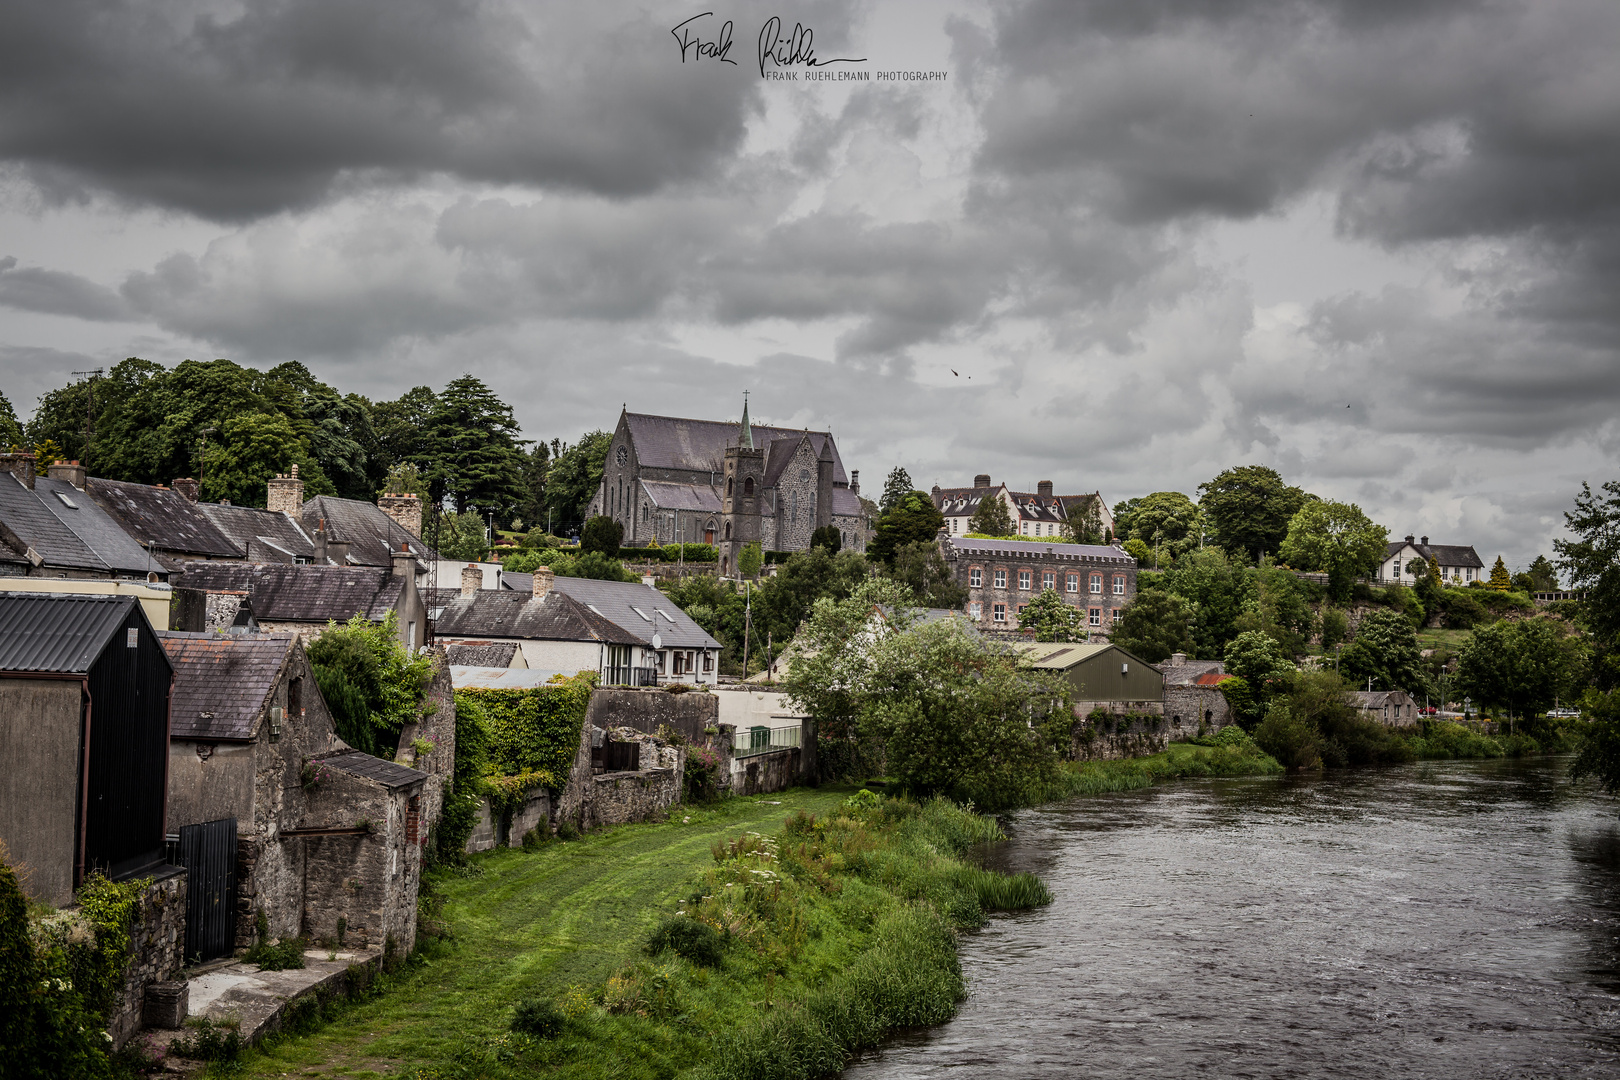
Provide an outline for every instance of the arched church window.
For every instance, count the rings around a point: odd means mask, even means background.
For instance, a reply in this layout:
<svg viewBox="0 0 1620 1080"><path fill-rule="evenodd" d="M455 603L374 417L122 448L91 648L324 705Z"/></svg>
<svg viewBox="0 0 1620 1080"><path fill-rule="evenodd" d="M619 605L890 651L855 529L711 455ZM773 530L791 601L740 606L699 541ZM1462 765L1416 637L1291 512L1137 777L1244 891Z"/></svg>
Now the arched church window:
<svg viewBox="0 0 1620 1080"><path fill-rule="evenodd" d="M732 525L728 520L725 525L724 531L725 539L728 540L731 538Z"/></svg>
<svg viewBox="0 0 1620 1080"><path fill-rule="evenodd" d="M754 493L754 481L752 477L747 477L744 481L744 496L752 496Z"/></svg>
<svg viewBox="0 0 1620 1080"><path fill-rule="evenodd" d="M733 495L733 490L734 478L728 476L726 486L726 493L729 498Z"/></svg>

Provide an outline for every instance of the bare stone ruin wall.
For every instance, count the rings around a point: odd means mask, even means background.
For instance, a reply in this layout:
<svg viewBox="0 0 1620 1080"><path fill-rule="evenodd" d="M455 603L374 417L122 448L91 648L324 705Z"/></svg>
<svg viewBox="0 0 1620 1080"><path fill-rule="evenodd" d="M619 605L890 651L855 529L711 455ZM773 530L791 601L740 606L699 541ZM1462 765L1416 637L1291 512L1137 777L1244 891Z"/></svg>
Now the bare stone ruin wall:
<svg viewBox="0 0 1620 1080"><path fill-rule="evenodd" d="M1213 733L1232 721L1229 710L1215 711L1215 718L1201 727L1198 717L1189 706L1184 712L1172 707L1172 692L1178 690L1209 690L1224 705L1224 698L1211 688L1187 688L1165 687L1166 700L1162 712L1123 707L1138 704L1151 704L1157 707L1159 703L1083 703L1075 707L1077 718L1072 728L1071 757L1076 761L1113 760L1148 755L1164 751L1170 743L1201 734ZM1110 710L1107 718L1093 721L1088 718L1092 707L1099 704Z"/></svg>
<svg viewBox="0 0 1620 1080"><path fill-rule="evenodd" d="M408 799L421 788L386 789L334 769L318 785L310 800L310 822L336 828L353 827L368 822L370 833L301 837L296 841L305 845L305 890L302 928L311 939L336 941L338 918L345 919L345 942L364 947L382 947L391 936L402 954L414 945L421 845L410 841L407 831Z"/></svg>
<svg viewBox="0 0 1620 1080"><path fill-rule="evenodd" d="M704 730L718 723L718 701L713 693L695 691L673 694L661 689L596 688L592 693L586 716L587 724L599 728L628 727L650 735L657 734L660 726L667 725L693 743L703 744L709 737Z"/></svg>
<svg viewBox="0 0 1620 1080"><path fill-rule="evenodd" d="M125 973L124 989L107 1029L116 1047L121 1047L141 1026L146 986L173 979L183 967L188 877L182 872L155 882L143 893L132 916L130 932L130 954Z"/></svg>
<svg viewBox="0 0 1620 1080"><path fill-rule="evenodd" d="M735 759L731 763L732 793L742 796L778 792L794 785L800 776L802 755L800 748L790 747Z"/></svg>

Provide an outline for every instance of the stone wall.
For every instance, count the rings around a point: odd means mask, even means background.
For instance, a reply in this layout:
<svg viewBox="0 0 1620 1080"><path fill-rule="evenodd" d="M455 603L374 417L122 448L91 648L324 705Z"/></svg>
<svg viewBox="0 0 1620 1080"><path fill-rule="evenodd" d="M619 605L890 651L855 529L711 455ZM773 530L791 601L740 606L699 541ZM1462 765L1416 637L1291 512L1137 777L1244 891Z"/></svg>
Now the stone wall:
<svg viewBox="0 0 1620 1080"><path fill-rule="evenodd" d="M434 675L421 707L418 720L406 724L402 730L396 760L428 774L429 779L423 788L420 815L423 830L429 829L438 821L443 805L444 794L454 771L456 718L448 652L443 646L432 647ZM413 745L418 739L432 744L432 749L417 755Z"/></svg>
<svg viewBox="0 0 1620 1080"><path fill-rule="evenodd" d="M304 853L303 933L314 940L336 940L338 918L344 918L346 942L362 947L381 947L391 936L402 954L414 945L417 896L421 858L420 834L415 842L408 833L412 798L418 797L425 784L388 788L335 768L327 768L325 777L311 790L306 828L366 828L368 832L332 835L302 835L296 838Z"/></svg>
<svg viewBox="0 0 1620 1080"><path fill-rule="evenodd" d="M1217 687L1190 685L1175 686L1167 685L1164 689L1163 713L1173 719L1179 718L1182 724L1196 729L1201 722L1213 730L1217 730L1232 722L1230 709L1224 696Z"/></svg>
<svg viewBox="0 0 1620 1080"><path fill-rule="evenodd" d="M592 692L586 716L586 725L604 729L626 727L650 735L656 734L660 726L667 725L692 742L703 744L709 737L704 729L717 725L719 708L715 692L693 691L673 694L661 689L597 688Z"/></svg>
<svg viewBox="0 0 1620 1080"><path fill-rule="evenodd" d="M187 900L187 874L178 868L166 868L165 875L148 887L136 905L130 928L130 951L123 993L114 1010L108 1029L115 1047L121 1047L140 1028L146 988L149 984L174 979L183 967Z"/></svg>
<svg viewBox="0 0 1620 1080"><path fill-rule="evenodd" d="M736 795L753 795L781 791L796 784L801 774L801 748L793 747L732 759L731 764L732 793Z"/></svg>
<svg viewBox="0 0 1620 1080"><path fill-rule="evenodd" d="M1092 720L1077 707L1077 717L1071 732L1071 757L1075 760L1110 760L1149 755L1164 751L1170 742L1182 740L1201 733L1199 725L1185 716L1177 723L1174 716L1146 713L1114 713L1103 719ZM1212 732L1225 725L1208 724L1203 729L1205 733Z"/></svg>
<svg viewBox="0 0 1620 1080"><path fill-rule="evenodd" d="M681 794L681 771L668 767L630 772L604 773L593 777L591 797L587 805L583 827L587 829L636 822L661 819L671 807L679 803Z"/></svg>

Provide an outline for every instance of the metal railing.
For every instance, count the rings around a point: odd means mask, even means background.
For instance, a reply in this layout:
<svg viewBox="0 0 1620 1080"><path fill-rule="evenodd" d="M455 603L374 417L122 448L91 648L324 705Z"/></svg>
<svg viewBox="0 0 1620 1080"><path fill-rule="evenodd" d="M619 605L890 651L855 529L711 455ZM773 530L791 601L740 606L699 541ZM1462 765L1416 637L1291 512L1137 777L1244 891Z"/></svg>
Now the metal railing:
<svg viewBox="0 0 1620 1080"><path fill-rule="evenodd" d="M801 743L801 727L797 725L771 728L761 725L735 731L733 742L733 757L744 757L766 753L777 750L799 747Z"/></svg>

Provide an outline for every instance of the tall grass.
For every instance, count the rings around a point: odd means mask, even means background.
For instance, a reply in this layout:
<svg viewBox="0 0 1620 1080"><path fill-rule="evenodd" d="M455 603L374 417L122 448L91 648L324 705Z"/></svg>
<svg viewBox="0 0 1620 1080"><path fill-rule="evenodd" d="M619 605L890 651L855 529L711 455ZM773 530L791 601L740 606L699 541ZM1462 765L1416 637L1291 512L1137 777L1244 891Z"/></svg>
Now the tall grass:
<svg viewBox="0 0 1620 1080"><path fill-rule="evenodd" d="M1042 801L1139 789L1172 779L1274 775L1284 771L1282 766L1258 747L1241 729L1231 725L1218 735L1201 741L1171 743L1164 752L1146 757L1065 764L1052 782L1042 787L1039 794Z"/></svg>

